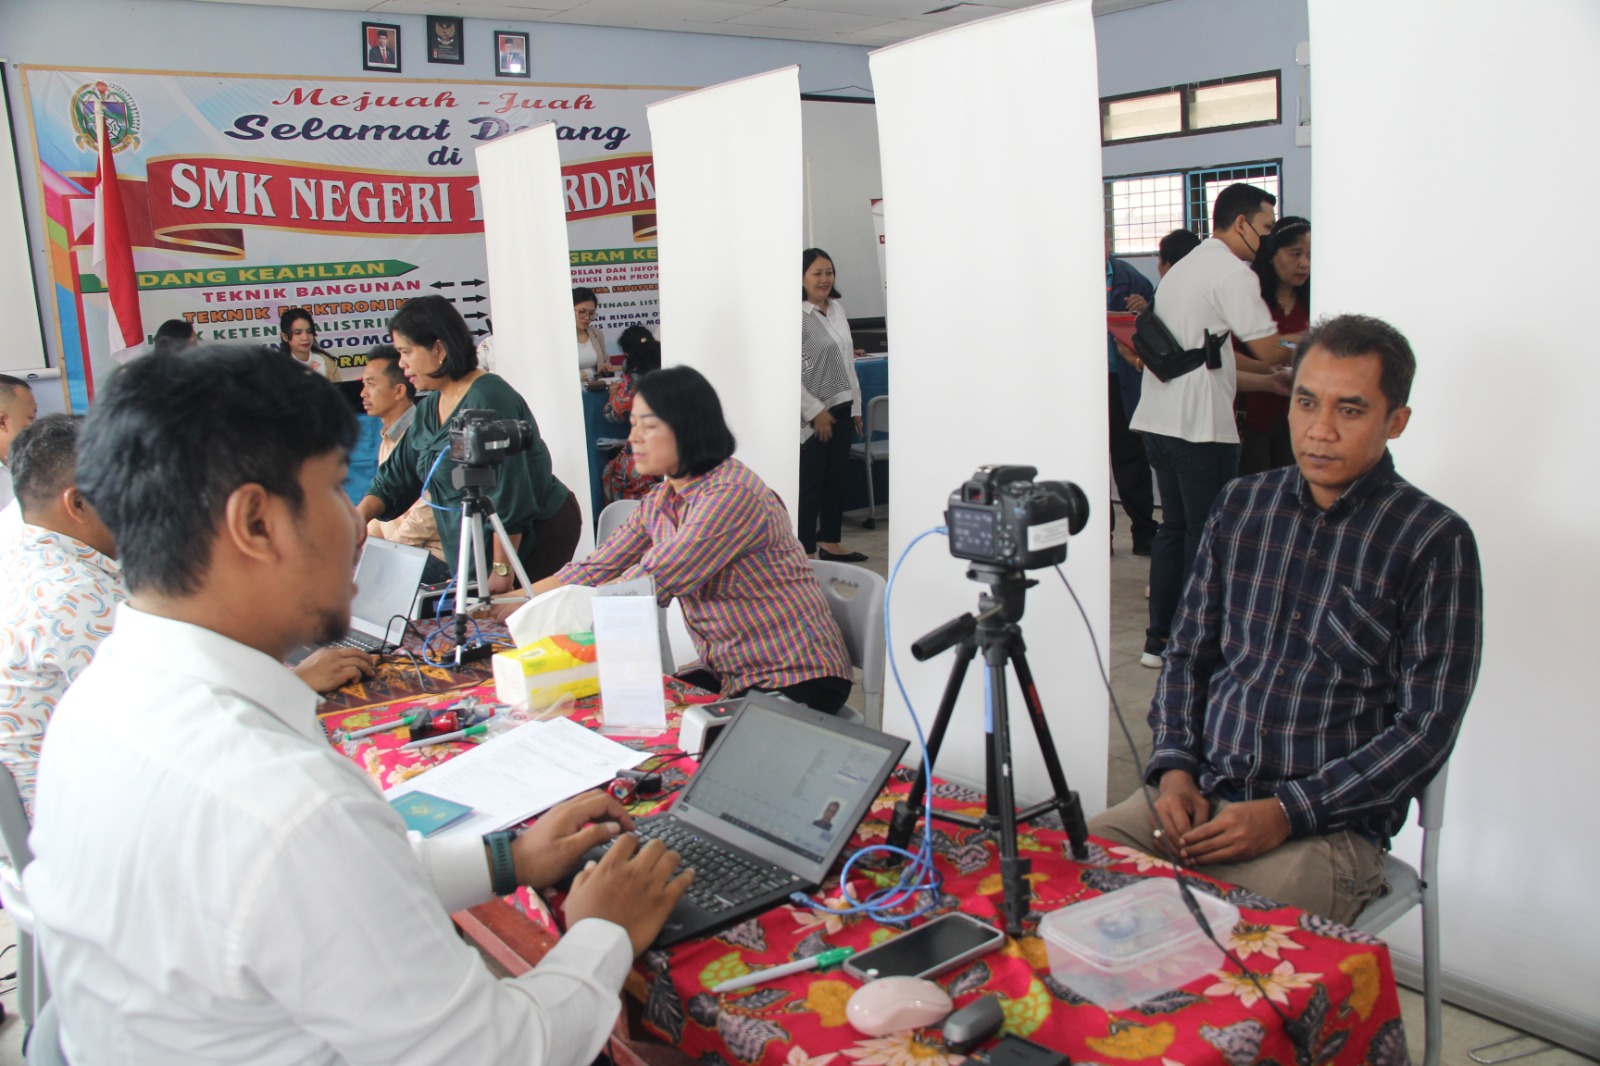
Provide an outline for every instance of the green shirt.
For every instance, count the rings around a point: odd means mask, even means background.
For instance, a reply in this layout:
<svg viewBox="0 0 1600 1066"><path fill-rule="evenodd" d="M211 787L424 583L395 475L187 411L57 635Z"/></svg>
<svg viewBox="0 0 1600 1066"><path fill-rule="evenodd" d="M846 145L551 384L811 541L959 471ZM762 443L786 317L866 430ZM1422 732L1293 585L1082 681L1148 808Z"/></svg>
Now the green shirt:
<svg viewBox="0 0 1600 1066"><path fill-rule="evenodd" d="M412 425L380 467L367 492L383 501L385 509L379 517L387 522L401 516L425 489L432 503L448 509L434 511L443 550L453 569L458 556L463 492L452 484L451 474L456 465L446 454L429 480L428 475L438 457L449 450L448 423L441 427L438 414L439 395L436 391L418 399ZM564 503L570 491L553 475L549 451L539 434L533 414L524 400L504 379L487 372L472 382L455 408L455 413L470 409L491 409L497 419L518 419L533 425L534 439L532 447L494 466L498 484L488 495L509 534L522 534L525 554L535 523L552 518ZM485 526L492 536L492 524L486 521Z"/></svg>

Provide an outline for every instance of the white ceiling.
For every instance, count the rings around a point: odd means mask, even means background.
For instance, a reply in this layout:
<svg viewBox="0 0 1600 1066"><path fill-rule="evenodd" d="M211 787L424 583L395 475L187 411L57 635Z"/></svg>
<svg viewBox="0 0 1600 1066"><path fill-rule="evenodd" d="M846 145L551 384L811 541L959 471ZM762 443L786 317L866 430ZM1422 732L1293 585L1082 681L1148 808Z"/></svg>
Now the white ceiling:
<svg viewBox="0 0 1600 1066"><path fill-rule="evenodd" d="M359 11L375 14L446 15L480 19L556 23L702 33L867 46L889 45L956 24L1042 3L1046 0L760 0L209 0L223 2ZM1157 3L1163 0L1093 0L1096 15Z"/></svg>

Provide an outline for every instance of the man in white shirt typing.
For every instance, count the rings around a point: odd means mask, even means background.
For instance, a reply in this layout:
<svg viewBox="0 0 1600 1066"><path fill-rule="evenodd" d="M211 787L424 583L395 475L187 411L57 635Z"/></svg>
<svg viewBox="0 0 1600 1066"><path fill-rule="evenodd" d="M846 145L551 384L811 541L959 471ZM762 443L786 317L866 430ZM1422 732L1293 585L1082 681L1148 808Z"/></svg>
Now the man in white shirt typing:
<svg viewBox="0 0 1600 1066"><path fill-rule="evenodd" d="M1165 274L1155 296L1155 312L1185 351L1206 347L1208 337L1222 337L1220 366L1203 366L1163 383L1146 366L1141 383L1141 399L1129 426L1140 433L1161 494L1162 520L1152 543L1149 602L1150 621L1141 663L1158 669L1183 587L1196 554L1206 517L1222 486L1238 475L1239 438L1232 409L1238 389L1288 393L1290 373L1275 371L1292 357L1260 294L1259 280L1249 266L1273 226L1275 197L1257 187L1236 183L1223 190L1214 205L1212 234Z"/></svg>
<svg viewBox="0 0 1600 1066"><path fill-rule="evenodd" d="M59 704L40 766L32 862L23 878L61 1020L64 1051L71 1062L310 1064L588 1064L605 1043L633 957L651 942L691 877L661 845L622 837L599 864L578 873L565 909L570 931L533 972L498 982L453 931L447 915L523 883L545 887L569 873L583 853L630 823L611 799L594 793L558 807L514 841L410 835L364 772L331 748L315 719L315 694L278 662L292 647L338 637L347 626L359 521L342 488L355 422L330 383L247 349L214 347L153 354L123 367L98 399L80 438L78 484L116 538L130 595L93 661Z"/></svg>

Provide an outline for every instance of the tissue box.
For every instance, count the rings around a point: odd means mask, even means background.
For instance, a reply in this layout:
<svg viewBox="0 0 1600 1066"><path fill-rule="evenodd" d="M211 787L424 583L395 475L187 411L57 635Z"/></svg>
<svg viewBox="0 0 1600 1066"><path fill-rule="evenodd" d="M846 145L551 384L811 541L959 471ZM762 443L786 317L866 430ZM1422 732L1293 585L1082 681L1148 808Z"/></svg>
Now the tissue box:
<svg viewBox="0 0 1600 1066"><path fill-rule="evenodd" d="M585 632L561 636L546 637L515 650L496 653L492 659L497 701L513 707L530 710L542 710L567 699L579 699L599 693L598 671L592 634Z"/></svg>
<svg viewBox="0 0 1600 1066"><path fill-rule="evenodd" d="M1039 925L1039 935L1045 942L1053 977L1107 1011L1118 1011L1184 985L1222 966L1224 953L1206 937L1179 895L1178 887L1171 878L1152 878L1046 915ZM1238 908L1200 889L1192 891L1216 938L1225 944L1239 918Z"/></svg>

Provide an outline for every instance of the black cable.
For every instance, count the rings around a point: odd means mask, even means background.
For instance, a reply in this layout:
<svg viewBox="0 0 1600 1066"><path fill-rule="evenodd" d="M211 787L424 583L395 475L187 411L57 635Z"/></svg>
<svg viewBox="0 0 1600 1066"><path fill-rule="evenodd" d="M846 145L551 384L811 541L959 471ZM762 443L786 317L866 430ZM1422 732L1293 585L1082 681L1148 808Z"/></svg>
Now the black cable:
<svg viewBox="0 0 1600 1066"><path fill-rule="evenodd" d="M1217 938L1195 897L1174 842L1168 841L1164 834L1158 841L1172 867L1174 881L1185 905L1204 934L1244 976L1250 979L1262 999L1283 1024L1294 1048L1298 1066L1312 1066L1312 1055L1302 1027L1297 1020L1293 1020L1271 999L1257 974L1246 966L1232 951ZM1109 680L1092 625L1080 600L1060 566L1056 565L1054 569L1067 589L1083 620L1093 648L1095 661L1119 725L1137 765L1148 766L1132 737ZM1161 822L1151 795L1151 786L1142 780L1139 790L1145 801L1155 826L1159 827Z"/></svg>

